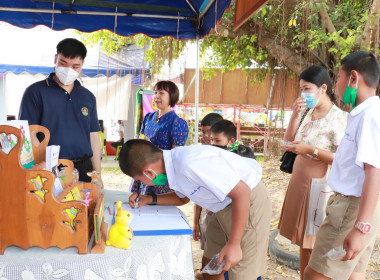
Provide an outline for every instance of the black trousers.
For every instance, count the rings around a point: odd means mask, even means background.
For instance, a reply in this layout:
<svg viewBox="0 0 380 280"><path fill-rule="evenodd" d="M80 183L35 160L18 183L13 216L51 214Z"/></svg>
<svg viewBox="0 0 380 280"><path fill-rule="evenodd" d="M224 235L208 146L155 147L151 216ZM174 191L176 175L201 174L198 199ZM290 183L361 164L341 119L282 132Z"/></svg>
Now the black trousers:
<svg viewBox="0 0 380 280"><path fill-rule="evenodd" d="M116 142L112 142L110 145L115 148L117 148L117 146L125 144L124 143L124 138L122 138L121 141Z"/></svg>
<svg viewBox="0 0 380 280"><path fill-rule="evenodd" d="M86 182L91 182L91 177L88 176L87 173L93 171L93 165L92 167L91 157L86 159L77 161L73 161L74 165L74 169L75 168L78 170L79 174L79 181Z"/></svg>

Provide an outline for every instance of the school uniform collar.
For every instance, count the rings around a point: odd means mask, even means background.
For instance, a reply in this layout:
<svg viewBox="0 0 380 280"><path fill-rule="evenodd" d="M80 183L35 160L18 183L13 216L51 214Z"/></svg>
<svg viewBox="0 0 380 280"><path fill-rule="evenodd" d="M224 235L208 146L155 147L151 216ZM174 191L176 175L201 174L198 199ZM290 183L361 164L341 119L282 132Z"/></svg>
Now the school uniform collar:
<svg viewBox="0 0 380 280"><path fill-rule="evenodd" d="M359 114L363 111L372 106L373 104L374 103L379 101L379 97L377 96L373 96L368 98L361 103L350 112L350 115L353 117Z"/></svg>

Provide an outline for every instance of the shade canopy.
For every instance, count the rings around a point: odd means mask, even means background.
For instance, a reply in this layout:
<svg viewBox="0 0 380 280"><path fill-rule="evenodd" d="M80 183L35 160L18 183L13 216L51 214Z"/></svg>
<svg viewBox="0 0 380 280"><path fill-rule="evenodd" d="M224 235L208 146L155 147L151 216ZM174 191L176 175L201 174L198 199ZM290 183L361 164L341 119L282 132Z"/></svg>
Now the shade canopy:
<svg viewBox="0 0 380 280"><path fill-rule="evenodd" d="M56 30L62 30L73 28L83 32L91 32L103 29L107 29L123 36L128 36L140 33L156 38L164 36L169 36L180 39L195 39L198 33L201 39L208 34L222 16L225 10L230 4L231 0L53 0L20 0L14 1L0 0L0 20L19 27L30 28L40 25L44 25Z"/></svg>
<svg viewBox="0 0 380 280"><path fill-rule="evenodd" d="M149 73L150 65L144 61L144 50L135 45L130 45L123 50L118 52L118 57L110 56L105 54L95 48L88 48L88 54L81 72L85 76L89 77L102 76L111 76L115 75L122 77L128 74L132 74L132 84L141 84L144 75L148 77ZM38 48L38 44L30 43L27 49L21 50L25 46L17 45L13 45L14 52L9 51L5 46L12 47L11 45L0 45L1 52L0 57L0 73L4 73L11 72L15 74L20 74L26 72L32 75L41 74L47 75L54 71L53 61L55 53L55 48L47 49Z"/></svg>

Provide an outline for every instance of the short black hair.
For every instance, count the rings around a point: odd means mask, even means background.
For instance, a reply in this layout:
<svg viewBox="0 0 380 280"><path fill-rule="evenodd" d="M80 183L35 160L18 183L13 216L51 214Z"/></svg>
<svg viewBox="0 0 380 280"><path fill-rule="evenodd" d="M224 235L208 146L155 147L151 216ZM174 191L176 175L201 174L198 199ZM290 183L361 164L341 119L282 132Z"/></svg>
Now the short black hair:
<svg viewBox="0 0 380 280"><path fill-rule="evenodd" d="M87 54L87 50L84 44L78 40L73 38L66 38L58 43L57 48L57 54L61 54L66 57L73 59L74 58L79 57L83 60L84 60Z"/></svg>
<svg viewBox="0 0 380 280"><path fill-rule="evenodd" d="M212 125L210 131L213 133L222 133L226 136L228 140L231 140L232 138L237 139L237 129L235 125L231 121L227 120L221 120Z"/></svg>
<svg viewBox="0 0 380 280"><path fill-rule="evenodd" d="M119 157L119 165L122 172L129 176L133 177L136 175L141 175L144 167L148 164L156 162L161 158L162 154L162 150L157 147L149 141L142 139L131 139L126 142L123 146L120 152Z"/></svg>
<svg viewBox="0 0 380 280"><path fill-rule="evenodd" d="M169 93L170 103L170 107L174 107L177 103L179 99L179 90L175 83L171 81L160 81L156 83L154 87L154 90L164 90Z"/></svg>
<svg viewBox="0 0 380 280"><path fill-rule="evenodd" d="M375 56L371 53L366 51L357 51L348 55L341 60L341 65L342 69L346 72L347 76L350 75L351 71L354 70L360 73L363 77L366 84L370 87L376 89L379 83L380 75L380 68L379 63Z"/></svg>
<svg viewBox="0 0 380 280"><path fill-rule="evenodd" d="M333 103L337 104L336 97L336 96L333 91L333 85L330 76L325 68L321 66L316 65L312 65L306 69L300 74L299 79L300 81L301 79L316 85L317 87L321 87L324 83L328 87L326 91L330 99Z"/></svg>
<svg viewBox="0 0 380 280"><path fill-rule="evenodd" d="M201 126L211 126L215 124L217 122L221 120L223 120L223 118L220 114L216 113L209 113L203 118L201 122Z"/></svg>

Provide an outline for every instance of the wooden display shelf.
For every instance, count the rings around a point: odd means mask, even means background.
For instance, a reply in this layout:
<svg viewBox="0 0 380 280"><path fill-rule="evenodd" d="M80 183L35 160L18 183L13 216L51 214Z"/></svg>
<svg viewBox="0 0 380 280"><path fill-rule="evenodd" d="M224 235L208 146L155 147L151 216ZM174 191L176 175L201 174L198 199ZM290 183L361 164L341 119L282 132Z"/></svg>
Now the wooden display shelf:
<svg viewBox="0 0 380 280"><path fill-rule="evenodd" d="M6 125L0 127L0 133L16 135L18 141L15 147L6 155L0 148L0 254L4 254L5 249L9 246L17 246L25 250L36 245L44 249L55 246L62 249L69 247L77 247L79 254L87 254L89 243L94 227L95 208L104 213L104 204L97 207L98 201L103 201L97 185L90 183L74 183L72 178L73 164L70 160L59 160L59 164L66 166L64 171L66 179L61 193L58 197L54 197L53 186L55 178L54 173L44 170L27 170L20 164L20 152L24 138L19 129ZM45 150L50 137L49 131L45 128L38 126L30 126L31 133L42 131L45 135L45 140L38 145L32 144L33 152L36 164L45 159ZM88 190L88 207L84 201L61 201L75 186L80 190ZM38 189L31 179L42 178L42 189L45 193L43 200L37 193ZM78 212L73 221L75 226L70 226L70 219L65 209L77 208ZM106 240L98 240L99 245Z"/></svg>

